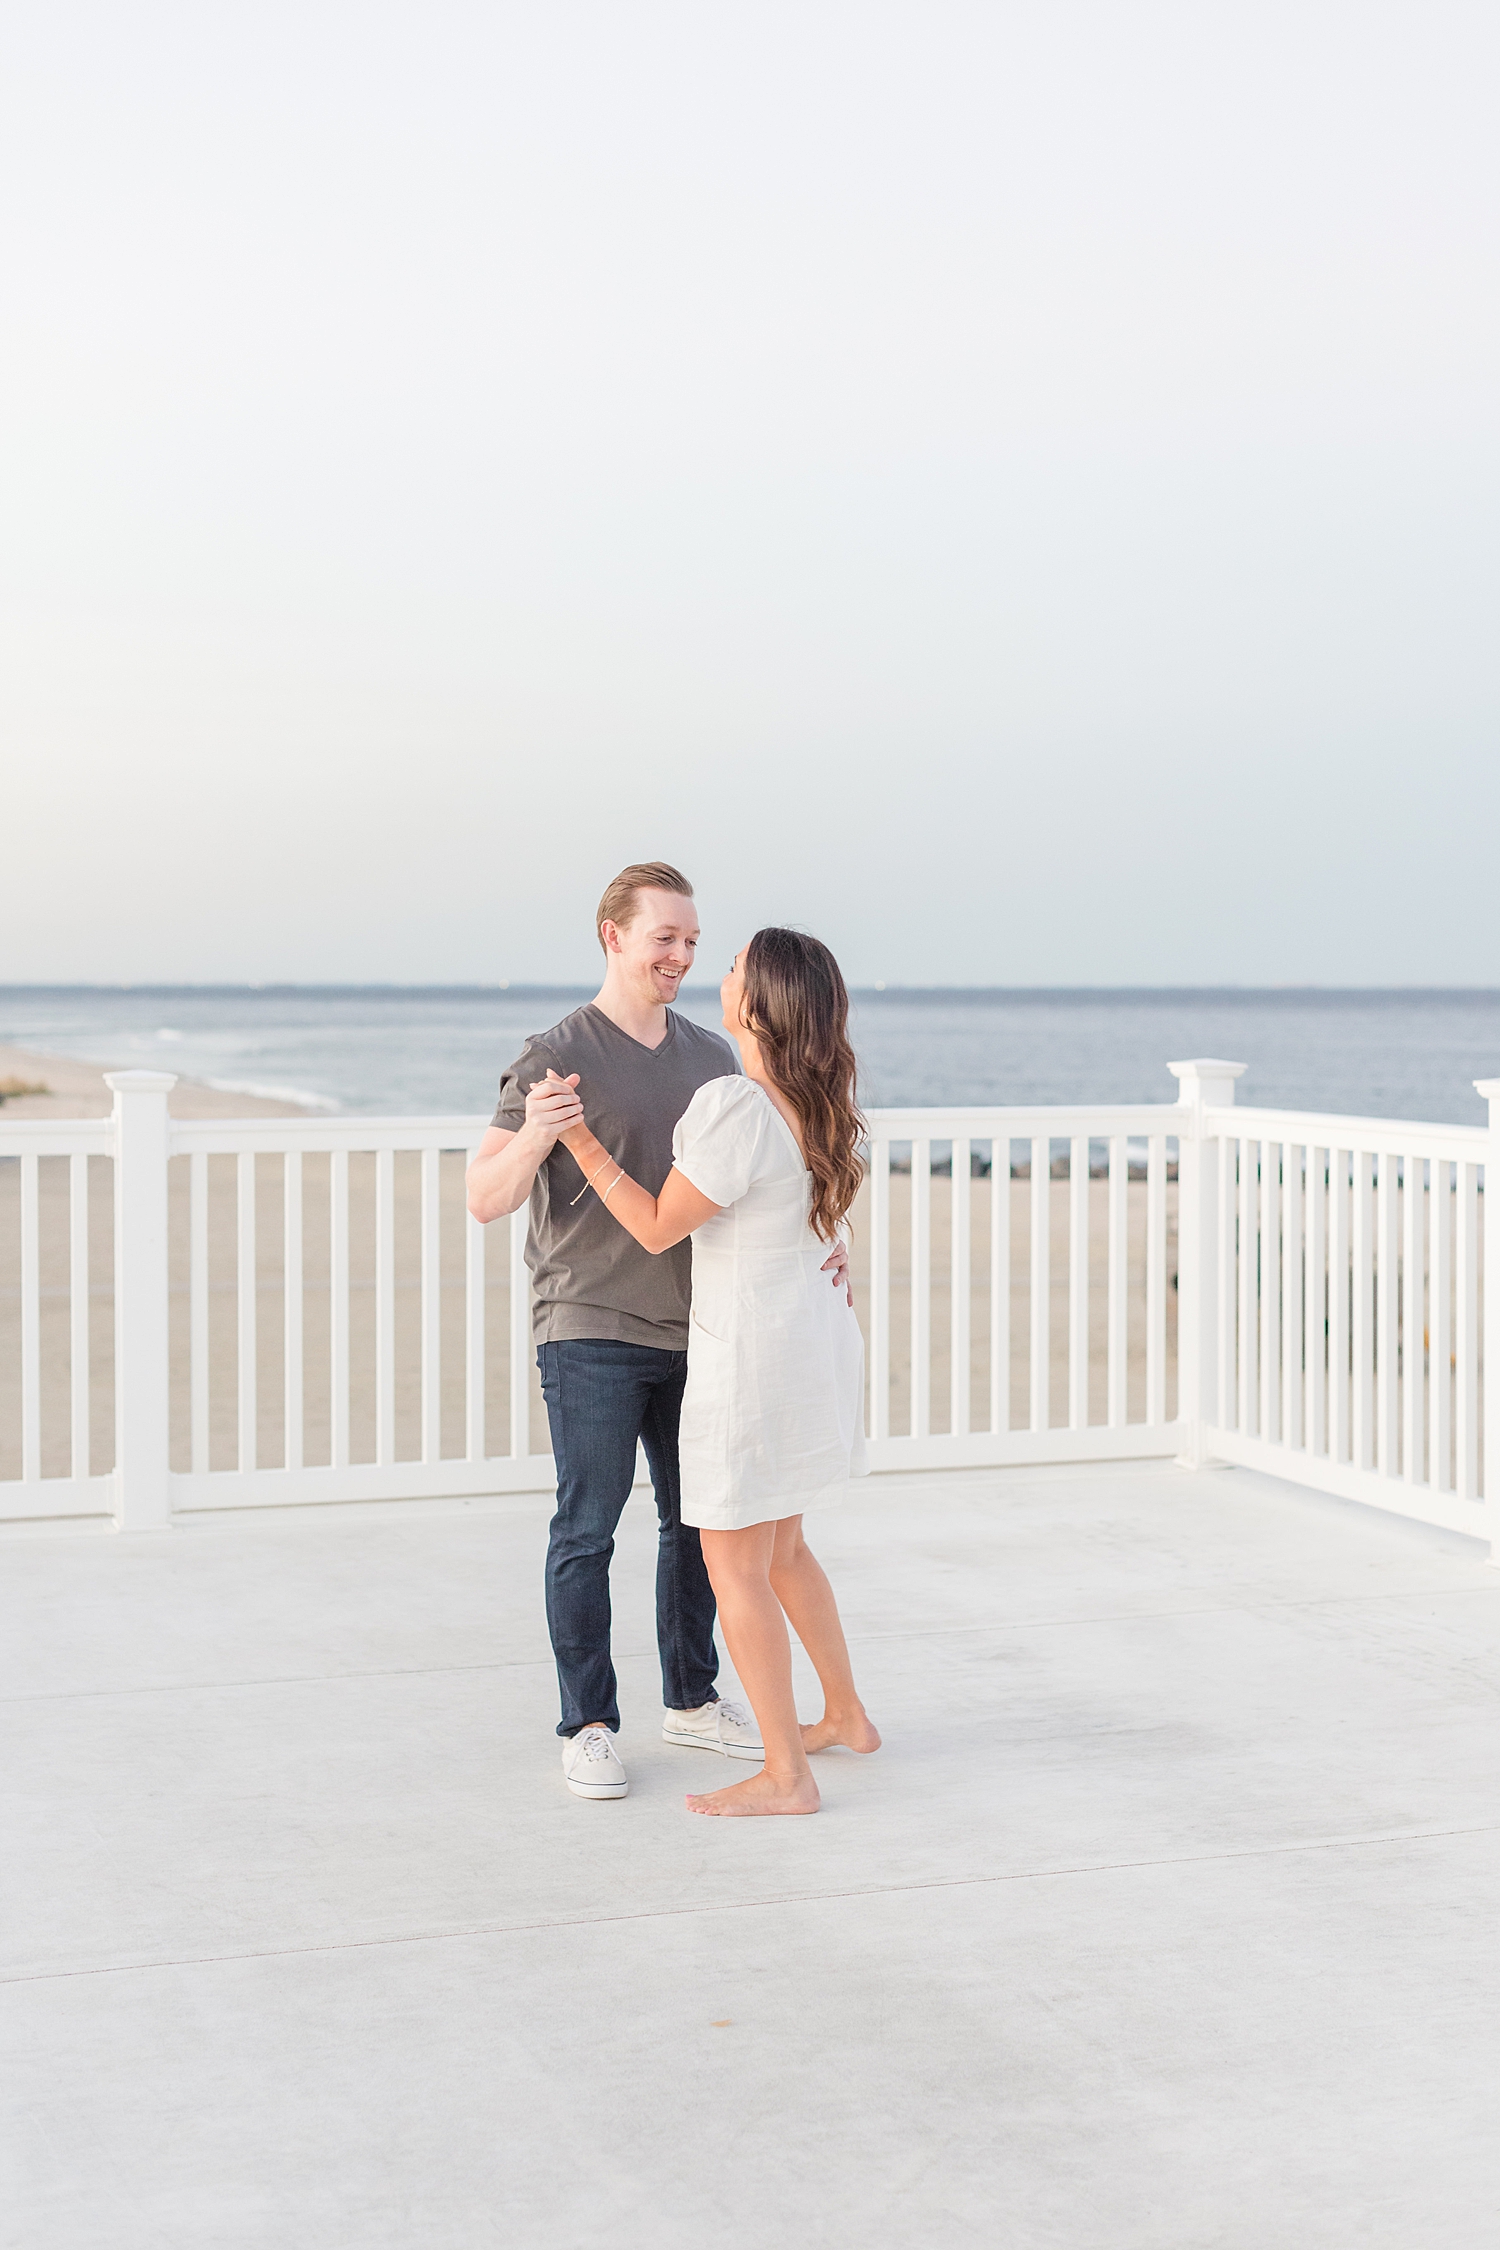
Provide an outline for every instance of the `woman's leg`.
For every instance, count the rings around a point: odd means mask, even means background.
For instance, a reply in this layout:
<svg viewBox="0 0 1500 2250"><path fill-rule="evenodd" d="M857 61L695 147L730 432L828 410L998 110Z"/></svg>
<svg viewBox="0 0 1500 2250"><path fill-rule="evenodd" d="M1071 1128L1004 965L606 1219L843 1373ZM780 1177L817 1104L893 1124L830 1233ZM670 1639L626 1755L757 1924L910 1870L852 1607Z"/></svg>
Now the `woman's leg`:
<svg viewBox="0 0 1500 2250"><path fill-rule="evenodd" d="M856 1692L847 1647L833 1592L825 1573L803 1539L801 1515L777 1523L769 1573L770 1585L816 1669L825 1698L825 1713L818 1723L800 1728L804 1748L810 1753L840 1744L866 1755L879 1747L881 1739Z"/></svg>
<svg viewBox="0 0 1500 2250"><path fill-rule="evenodd" d="M734 1667L758 1719L765 1751L764 1771L736 1785L687 1799L690 1810L717 1815L796 1814L817 1812L820 1797L807 1762L793 1696L789 1640L785 1616L769 1579L778 1525L766 1523L731 1531L701 1531L702 1551L717 1602L719 1619Z"/></svg>

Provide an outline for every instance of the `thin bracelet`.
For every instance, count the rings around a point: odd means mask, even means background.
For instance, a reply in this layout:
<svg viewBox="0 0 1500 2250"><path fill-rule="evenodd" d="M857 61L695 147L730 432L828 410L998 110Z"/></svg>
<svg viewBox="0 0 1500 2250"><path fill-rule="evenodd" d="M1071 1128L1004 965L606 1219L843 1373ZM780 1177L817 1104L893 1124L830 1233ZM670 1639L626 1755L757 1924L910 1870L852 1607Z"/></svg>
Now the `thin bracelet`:
<svg viewBox="0 0 1500 2250"><path fill-rule="evenodd" d="M587 1178L583 1187L570 1203L570 1208L576 1205L588 1191L593 1181L606 1168L608 1163L615 1160L607 1154L604 1160L594 1173Z"/></svg>
<svg viewBox="0 0 1500 2250"><path fill-rule="evenodd" d="M607 1208L609 1198L620 1183L626 1176L622 1166L601 1199L602 1207Z"/></svg>

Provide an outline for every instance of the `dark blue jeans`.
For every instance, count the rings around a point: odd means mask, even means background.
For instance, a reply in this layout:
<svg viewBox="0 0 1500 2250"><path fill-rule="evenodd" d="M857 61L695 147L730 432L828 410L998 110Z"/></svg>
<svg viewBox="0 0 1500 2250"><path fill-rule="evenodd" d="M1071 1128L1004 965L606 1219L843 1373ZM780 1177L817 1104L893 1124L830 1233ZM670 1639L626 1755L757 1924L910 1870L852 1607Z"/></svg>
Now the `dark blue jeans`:
<svg viewBox="0 0 1500 2250"><path fill-rule="evenodd" d="M617 1683L610 1652L611 1609L609 1578L615 1531L633 1482L637 1441L644 1447L660 1518L655 1607L665 1706L689 1710L716 1699L715 1603L696 1530L680 1522L678 1431L687 1354L598 1338L542 1343L537 1354L557 1473L557 1509L551 1524L546 1569L546 1612L561 1690L560 1736L573 1736L591 1722L618 1729Z"/></svg>

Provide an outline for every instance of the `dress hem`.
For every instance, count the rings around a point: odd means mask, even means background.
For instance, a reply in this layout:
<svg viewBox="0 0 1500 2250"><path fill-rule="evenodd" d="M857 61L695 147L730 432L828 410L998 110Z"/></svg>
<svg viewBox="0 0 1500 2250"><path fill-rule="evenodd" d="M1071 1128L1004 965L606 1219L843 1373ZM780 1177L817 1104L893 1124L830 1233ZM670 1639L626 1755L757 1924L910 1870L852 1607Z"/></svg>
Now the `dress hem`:
<svg viewBox="0 0 1500 2250"><path fill-rule="evenodd" d="M727 1506L704 1507L694 1514L690 1501L683 1499L680 1510L682 1523L696 1529L725 1530L748 1528L767 1522L777 1522L818 1509L837 1505L850 1496L851 1477L801 1496L789 1495L759 1505L747 1503L741 1507Z"/></svg>

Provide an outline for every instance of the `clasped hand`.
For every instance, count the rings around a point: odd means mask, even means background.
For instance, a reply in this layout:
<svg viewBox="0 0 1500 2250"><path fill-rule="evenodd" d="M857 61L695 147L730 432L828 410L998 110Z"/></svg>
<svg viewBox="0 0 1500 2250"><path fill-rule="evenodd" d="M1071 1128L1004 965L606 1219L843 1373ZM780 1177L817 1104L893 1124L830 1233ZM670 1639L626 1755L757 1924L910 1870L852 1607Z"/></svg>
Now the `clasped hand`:
<svg viewBox="0 0 1500 2250"><path fill-rule="evenodd" d="M550 1145L560 1140L567 1146L569 1135L585 1132L583 1106L576 1092L579 1082L578 1073L564 1079L549 1067L545 1080L535 1082L526 1096L525 1111L526 1124L546 1137Z"/></svg>

